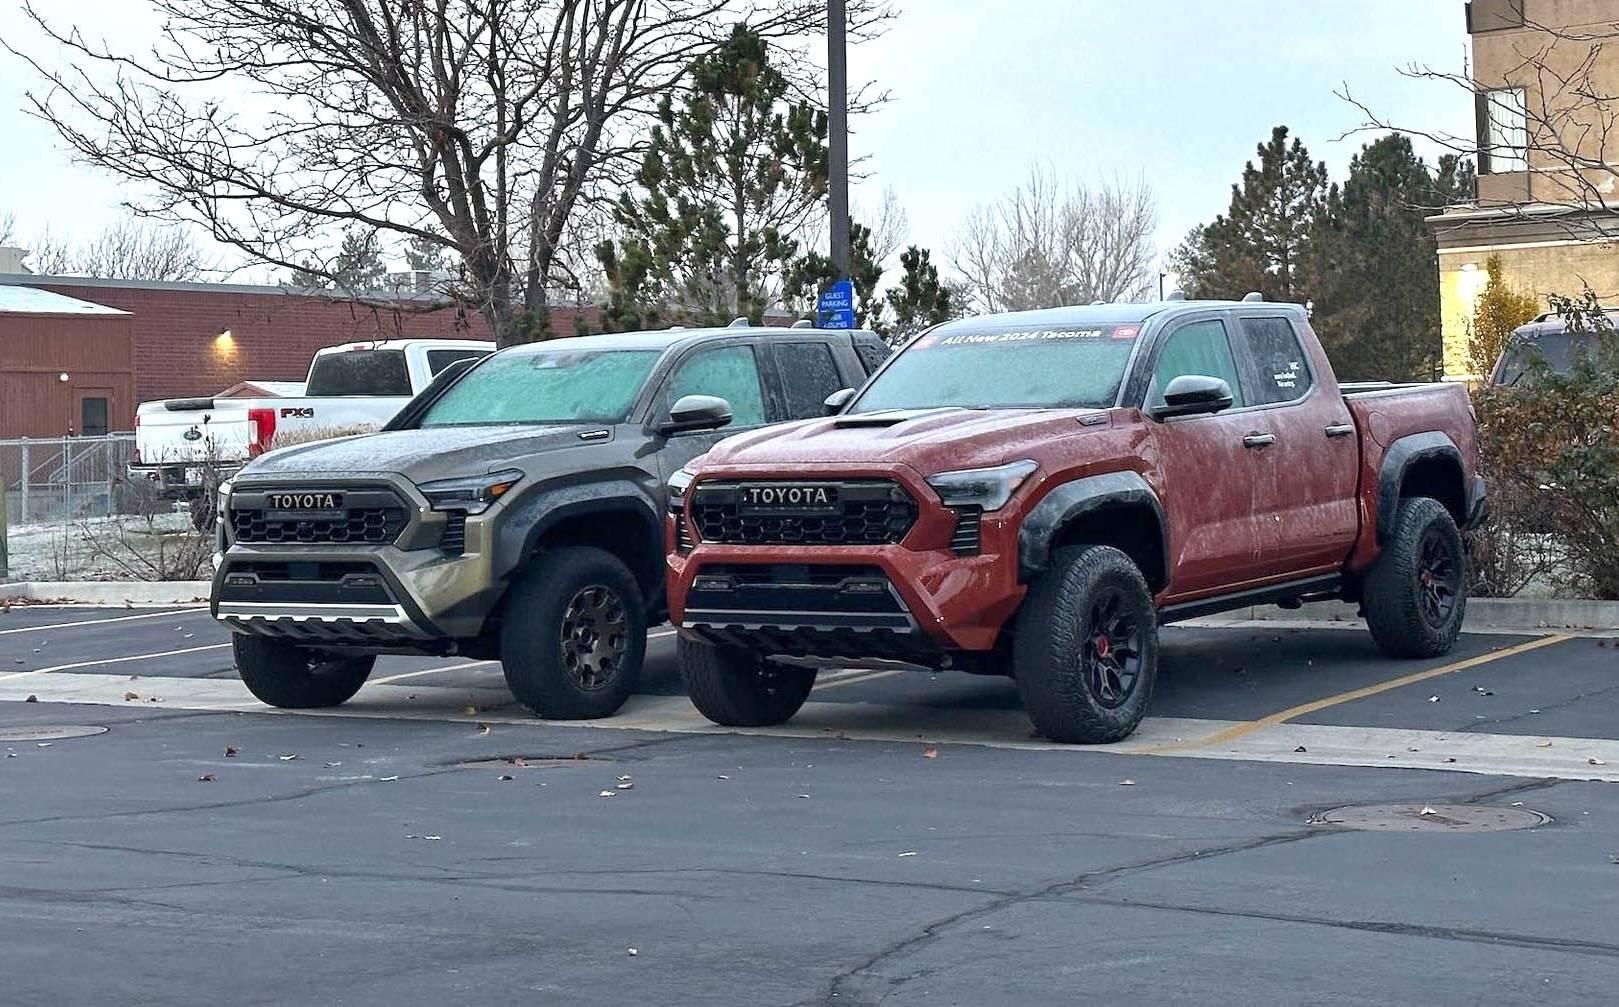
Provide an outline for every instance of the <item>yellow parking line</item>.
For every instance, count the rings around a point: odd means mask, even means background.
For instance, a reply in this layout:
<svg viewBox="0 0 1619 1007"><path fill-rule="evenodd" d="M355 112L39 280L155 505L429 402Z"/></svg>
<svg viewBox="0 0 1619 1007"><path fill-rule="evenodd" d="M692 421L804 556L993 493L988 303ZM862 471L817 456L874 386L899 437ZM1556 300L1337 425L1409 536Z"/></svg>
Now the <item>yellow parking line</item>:
<svg viewBox="0 0 1619 1007"><path fill-rule="evenodd" d="M69 671L84 668L196 653L206 651L229 648L232 644L224 644L208 645L160 652L86 661L49 667L4 675L0 675L0 683L48 673Z"/></svg>
<svg viewBox="0 0 1619 1007"><path fill-rule="evenodd" d="M1572 639L1569 635L1552 635L1514 646L1352 690L1289 708L1256 720L1237 724L1201 739L1153 748L1136 750L1136 754L1155 754L1219 745L1318 711L1409 685L1487 664L1505 658L1532 651Z"/></svg>

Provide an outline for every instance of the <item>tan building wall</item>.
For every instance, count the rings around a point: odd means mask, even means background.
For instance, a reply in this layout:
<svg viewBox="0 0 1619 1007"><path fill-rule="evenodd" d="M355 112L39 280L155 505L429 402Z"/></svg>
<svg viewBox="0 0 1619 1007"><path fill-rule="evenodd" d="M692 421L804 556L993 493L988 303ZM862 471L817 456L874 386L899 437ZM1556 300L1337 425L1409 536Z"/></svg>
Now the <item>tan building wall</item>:
<svg viewBox="0 0 1619 1007"><path fill-rule="evenodd" d="M1549 294L1579 295L1582 281L1590 284L1606 304L1619 304L1619 243L1569 243L1465 249L1440 249L1439 258L1444 368L1447 378L1473 377L1468 360L1468 333L1473 307L1487 280L1485 264L1491 253L1501 256L1504 276L1518 291L1532 295L1545 311Z"/></svg>

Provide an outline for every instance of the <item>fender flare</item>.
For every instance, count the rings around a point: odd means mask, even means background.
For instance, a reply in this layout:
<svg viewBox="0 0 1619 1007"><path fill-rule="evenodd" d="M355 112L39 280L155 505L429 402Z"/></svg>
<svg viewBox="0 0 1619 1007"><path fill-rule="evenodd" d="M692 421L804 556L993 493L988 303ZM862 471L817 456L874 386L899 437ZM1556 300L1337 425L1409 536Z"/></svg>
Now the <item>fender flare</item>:
<svg viewBox="0 0 1619 1007"><path fill-rule="evenodd" d="M660 508L641 486L628 479L617 478L541 489L522 498L505 514L496 531L494 544L494 575L501 580L507 580L534 555L546 533L565 520L583 515L627 513L637 519L652 546L649 552L658 559L646 569L634 571L648 592L649 603L653 592L661 583L664 531Z"/></svg>
<svg viewBox="0 0 1619 1007"><path fill-rule="evenodd" d="M1413 464L1433 458L1453 462L1462 481L1463 523L1473 509L1473 495L1483 492L1480 486L1469 486L1466 477L1466 470L1460 450L1448 435L1439 431L1429 431L1404 436L1395 440L1384 453L1379 469L1378 486L1376 539L1379 546L1386 545L1394 522L1400 498L1400 489L1406 473Z"/></svg>
<svg viewBox="0 0 1619 1007"><path fill-rule="evenodd" d="M1145 507L1152 512L1159 532L1161 553L1166 566L1170 555L1165 511L1157 495L1141 474L1125 470L1081 478L1059 486L1046 495L1025 517L1019 532L1018 564L1019 582L1027 583L1044 570L1049 562L1051 543L1064 527L1087 514L1108 506ZM1167 570L1142 571L1161 582L1167 578Z"/></svg>

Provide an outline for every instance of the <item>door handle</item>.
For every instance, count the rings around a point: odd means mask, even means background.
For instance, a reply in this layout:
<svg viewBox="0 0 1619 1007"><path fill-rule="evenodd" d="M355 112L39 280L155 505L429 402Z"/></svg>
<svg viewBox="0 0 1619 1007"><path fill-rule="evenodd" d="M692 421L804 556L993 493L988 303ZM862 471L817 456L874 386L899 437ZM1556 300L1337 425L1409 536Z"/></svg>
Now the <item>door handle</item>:
<svg viewBox="0 0 1619 1007"><path fill-rule="evenodd" d="M1276 439L1274 434L1265 434L1256 433L1243 436L1243 443L1245 447L1252 449L1262 448L1270 445L1274 443Z"/></svg>
<svg viewBox="0 0 1619 1007"><path fill-rule="evenodd" d="M1352 435L1355 431L1355 426L1351 423L1339 423L1326 426L1323 431L1328 438L1338 438Z"/></svg>

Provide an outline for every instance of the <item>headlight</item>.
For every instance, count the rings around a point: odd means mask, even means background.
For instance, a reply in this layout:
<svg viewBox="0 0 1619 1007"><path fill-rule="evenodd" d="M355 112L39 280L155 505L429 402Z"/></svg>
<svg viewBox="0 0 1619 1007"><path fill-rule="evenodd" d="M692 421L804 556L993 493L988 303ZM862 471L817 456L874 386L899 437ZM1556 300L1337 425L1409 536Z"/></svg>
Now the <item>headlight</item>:
<svg viewBox="0 0 1619 1007"><path fill-rule="evenodd" d="M667 504L670 513L679 514L683 511L685 494L694 480L694 473L690 467L692 462L670 476L666 485L668 497Z"/></svg>
<svg viewBox="0 0 1619 1007"><path fill-rule="evenodd" d="M221 515L227 514L229 507L229 500L232 488L232 483L228 479L221 482L217 487L216 510Z"/></svg>
<svg viewBox="0 0 1619 1007"><path fill-rule="evenodd" d="M421 484L416 487L425 495L434 510L463 510L470 514L478 514L484 512L523 478L523 472L516 470L503 470L485 475L439 480Z"/></svg>
<svg viewBox="0 0 1619 1007"><path fill-rule="evenodd" d="M985 511L995 511L1005 505L1016 490L1038 467L1034 460L1021 460L997 467L956 471L937 474L926 480L938 493L943 503L948 506L979 506Z"/></svg>

